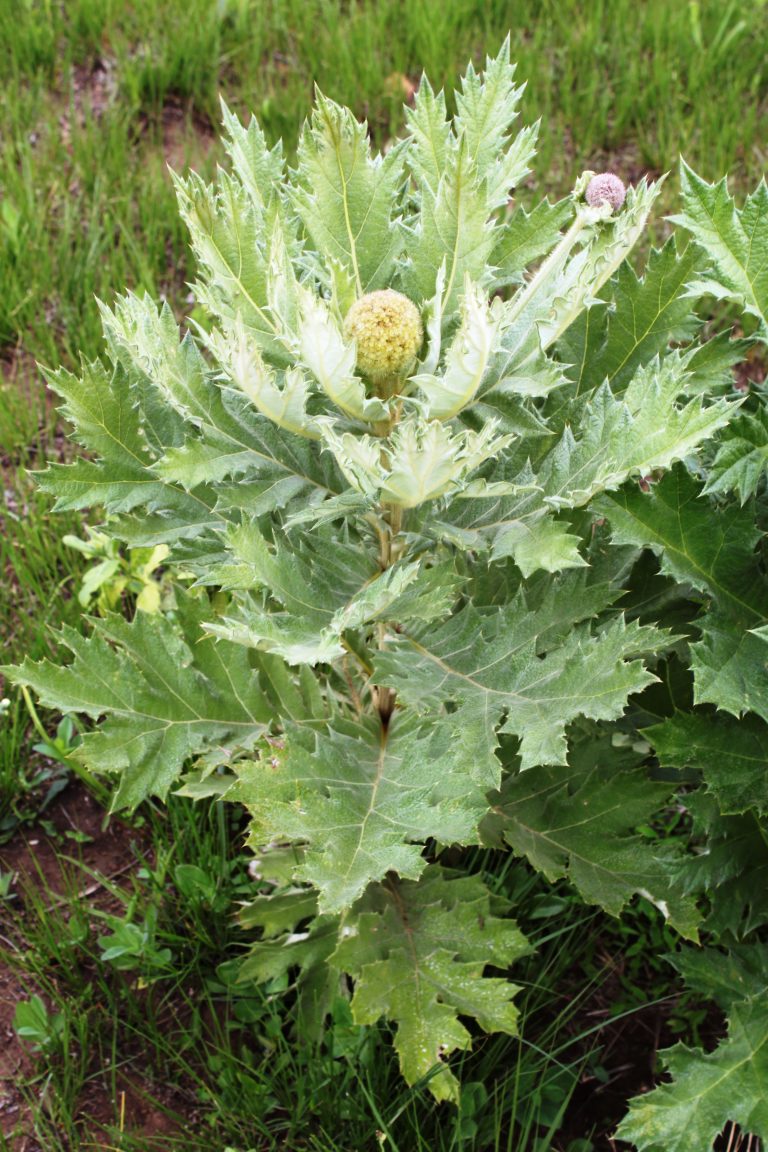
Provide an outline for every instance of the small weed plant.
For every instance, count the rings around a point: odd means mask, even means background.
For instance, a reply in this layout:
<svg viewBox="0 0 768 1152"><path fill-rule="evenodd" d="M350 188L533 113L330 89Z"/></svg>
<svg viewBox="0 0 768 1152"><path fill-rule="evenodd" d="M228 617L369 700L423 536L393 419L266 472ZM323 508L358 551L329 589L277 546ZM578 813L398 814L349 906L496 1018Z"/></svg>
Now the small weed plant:
<svg viewBox="0 0 768 1152"><path fill-rule="evenodd" d="M660 188L584 172L566 199L525 210L509 200L531 171L537 127L514 128L521 96L506 45L480 75L469 67L452 115L424 78L399 143L374 156L364 124L320 94L290 171L254 121L246 128L224 108L228 168L211 187L195 175L175 182L201 274L194 290L204 321L181 338L170 309L130 294L103 308L106 359L49 375L86 455L39 475L61 509L106 508L101 539L163 557L165 597L128 620L104 607L88 636L62 631L73 662L27 661L8 673L50 707L96 720L73 753L91 771L117 775L116 805L134 807L151 794L223 795L247 808L260 888L241 916L255 939L239 975L293 996L297 1026L311 1036L347 994L353 1026L390 1022L403 1077L455 1102L461 1089L450 1057L483 1031L516 1034L514 965L531 950L509 905L462 849L479 846L524 857L551 882L567 876L585 902L617 915L634 898L654 903L681 944L673 960L695 992L718 1000L729 1016L728 1033L712 1052L678 1045L666 1054L669 1081L633 1102L618 1135L640 1149L702 1152L729 1123L766 1138L768 844L768 593L762 562L768 422L760 392L734 390L732 368L768 330L768 194L764 185L737 212L723 183L711 187L685 168L679 229L637 274L629 262ZM740 318L742 336L704 339L696 302L713 296Z"/></svg>

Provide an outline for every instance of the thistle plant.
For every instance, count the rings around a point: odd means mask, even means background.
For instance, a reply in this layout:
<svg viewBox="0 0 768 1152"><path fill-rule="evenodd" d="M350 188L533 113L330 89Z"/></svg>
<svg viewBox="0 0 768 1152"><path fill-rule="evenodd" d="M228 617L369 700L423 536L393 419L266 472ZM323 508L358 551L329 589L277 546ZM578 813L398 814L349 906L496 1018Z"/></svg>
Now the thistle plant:
<svg viewBox="0 0 768 1152"><path fill-rule="evenodd" d="M765 671L751 680L736 664L764 640L750 557L755 537L700 494L718 437L740 407L729 374L744 347L721 338L702 345L693 303L713 282L702 247L669 240L638 277L627 259L642 236L661 185L585 171L565 199L526 210L511 199L530 171L538 128L515 128L521 94L506 45L481 76L469 67L450 118L443 98L423 78L401 142L374 156L364 124L319 93L291 171L260 130L223 111L229 167L210 188L195 174L175 181L201 274L194 291L210 322L181 337L170 309L130 294L103 308L106 359L49 375L87 456L38 477L60 508L104 507L103 533L129 547L166 548L166 571L178 573L173 604L160 613L94 620L90 636L62 633L73 663L26 662L11 674L51 706L93 718L78 753L90 769L117 775L116 806L135 806L150 794L225 795L249 810L251 844L265 885L242 915L255 937L240 977L261 982L289 976L303 1028L318 1027L342 987L357 1023L392 1022L403 1075L445 1100L458 1097L450 1053L470 1046L473 1028L516 1032L514 962L530 950L506 903L482 873L460 869L464 846L506 848L554 880L567 875L586 901L617 915L635 897L653 901L682 937L694 942L707 904L704 853L727 842L737 798L720 809L717 785L694 764L684 781L695 826L692 837L645 838L637 832L677 800L683 752L653 753L681 745L688 722L725 733L719 713L692 708L690 697L738 713L749 707L764 741ZM702 1152L701 1130L667 1143L663 1119L638 1144ZM716 669L728 611L744 623L727 672ZM724 1125L731 1103L708 1114Z"/></svg>

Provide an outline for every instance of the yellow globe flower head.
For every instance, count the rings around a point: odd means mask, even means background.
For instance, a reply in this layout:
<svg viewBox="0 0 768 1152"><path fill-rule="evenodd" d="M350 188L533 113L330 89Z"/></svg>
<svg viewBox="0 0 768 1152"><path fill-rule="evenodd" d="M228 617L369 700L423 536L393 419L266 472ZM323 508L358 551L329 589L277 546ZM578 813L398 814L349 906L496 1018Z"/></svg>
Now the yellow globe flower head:
<svg viewBox="0 0 768 1152"><path fill-rule="evenodd" d="M356 342L358 370L375 384L405 377L412 368L423 339L423 329L419 311L412 301L397 291L387 289L368 293L356 301L349 310L344 325L345 338Z"/></svg>

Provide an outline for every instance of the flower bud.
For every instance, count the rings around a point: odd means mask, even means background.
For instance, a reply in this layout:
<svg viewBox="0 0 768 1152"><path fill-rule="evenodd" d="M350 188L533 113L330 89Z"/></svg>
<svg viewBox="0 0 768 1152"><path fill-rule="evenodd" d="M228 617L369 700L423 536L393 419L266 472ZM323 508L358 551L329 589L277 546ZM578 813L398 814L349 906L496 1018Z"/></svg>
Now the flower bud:
<svg viewBox="0 0 768 1152"><path fill-rule="evenodd" d="M610 204L614 212L618 211L624 203L626 192L623 182L614 173L601 173L593 176L586 188L585 197L587 204L594 208L606 202Z"/></svg>
<svg viewBox="0 0 768 1152"><path fill-rule="evenodd" d="M412 368L423 339L423 328L419 312L413 302L397 291L386 289L366 294L356 301L349 310L344 323L344 338L356 341L358 370L375 384L398 378L404 378Z"/></svg>

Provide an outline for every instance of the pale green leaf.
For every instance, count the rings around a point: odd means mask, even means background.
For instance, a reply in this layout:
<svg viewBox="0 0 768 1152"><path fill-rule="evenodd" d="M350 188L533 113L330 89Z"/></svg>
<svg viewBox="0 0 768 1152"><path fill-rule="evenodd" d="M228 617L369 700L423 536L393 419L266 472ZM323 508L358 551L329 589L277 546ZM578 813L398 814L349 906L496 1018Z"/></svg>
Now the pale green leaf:
<svg viewBox="0 0 768 1152"><path fill-rule="evenodd" d="M454 122L456 134L464 139L469 159L476 169L480 180L485 181L488 210L505 205L513 188L522 181L529 171L528 163L535 153L536 128L521 133L510 145L509 129L518 115L518 107L525 85L514 86L516 65L509 63L510 42L508 36L496 58L487 57L484 73L478 76L471 62L461 82L461 91L456 94L457 113Z"/></svg>
<svg viewBox="0 0 768 1152"><path fill-rule="evenodd" d="M593 635L588 626L575 627L542 653L537 641L551 626L546 600L536 611L530 611L522 590L504 607L480 612L468 606L438 628L399 635L374 657L375 680L397 690L399 700L454 732L457 749L465 756L469 775L485 788L498 787L500 764L496 757L497 732L518 735L523 766L566 763L565 727L579 715L609 720L622 714L629 693L639 691L655 679L643 666L640 653L661 647L665 638L653 629L626 627L621 616ZM574 623L592 613L577 600L570 606Z"/></svg>
<svg viewBox="0 0 768 1152"><path fill-rule="evenodd" d="M713 185L705 182L683 162L681 169L681 178L684 212L672 218L675 222L690 230L698 244L704 249L714 266L714 274L709 278L697 281L691 291L708 292L735 300L748 312L760 320L764 334L768 332L768 188L762 180L754 193L747 197L742 211L737 210L728 190L726 178Z"/></svg>
<svg viewBox="0 0 768 1152"><path fill-rule="evenodd" d="M298 167L293 195L296 208L316 248L326 259L337 261L352 273L359 295L388 286L403 242L403 235L399 222L393 219L404 178L402 147L395 146L383 157L371 158L366 125L358 122L350 112L318 93L316 105L310 121L303 130L298 151Z"/></svg>

